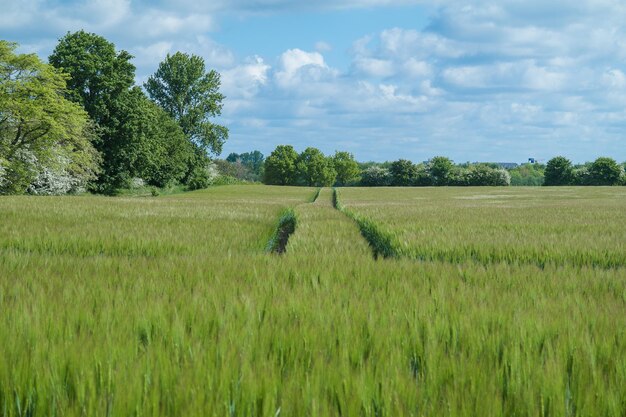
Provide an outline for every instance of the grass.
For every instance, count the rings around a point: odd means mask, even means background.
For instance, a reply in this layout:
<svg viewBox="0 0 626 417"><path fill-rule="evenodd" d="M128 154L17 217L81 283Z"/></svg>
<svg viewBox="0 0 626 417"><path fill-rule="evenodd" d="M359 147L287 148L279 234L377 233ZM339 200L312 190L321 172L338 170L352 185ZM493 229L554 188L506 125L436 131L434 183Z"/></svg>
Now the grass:
<svg viewBox="0 0 626 417"><path fill-rule="evenodd" d="M515 264L595 266L605 268L626 267L626 189L606 187L578 187L504 188L478 187L474 188L380 188L375 190L353 188L341 190L341 201L348 211L378 226L382 234L388 236L394 251L400 255L423 260L434 260L456 263L471 260L486 264L502 262Z"/></svg>
<svg viewBox="0 0 626 417"><path fill-rule="evenodd" d="M317 190L258 186L225 186L205 191L154 198L42 197L4 197L0 199L0 411L0 416L405 416L623 416L626 412L626 275L623 268L599 268L581 264L494 262L387 259L375 260L356 223L332 207L331 191L323 188L315 202L309 203ZM340 190L341 201L354 212L364 211L390 230L406 215L407 206L388 201L395 215L381 223L373 204L388 204L372 195L366 205L359 190ZM283 211L290 207L298 217L297 226L282 257L265 253L265 248ZM397 191L397 200L417 197L416 190ZM426 206L445 198L425 190ZM592 228L588 242L595 248L598 232ZM451 198L464 190L446 190ZM623 227L617 214L613 229Z"/></svg>

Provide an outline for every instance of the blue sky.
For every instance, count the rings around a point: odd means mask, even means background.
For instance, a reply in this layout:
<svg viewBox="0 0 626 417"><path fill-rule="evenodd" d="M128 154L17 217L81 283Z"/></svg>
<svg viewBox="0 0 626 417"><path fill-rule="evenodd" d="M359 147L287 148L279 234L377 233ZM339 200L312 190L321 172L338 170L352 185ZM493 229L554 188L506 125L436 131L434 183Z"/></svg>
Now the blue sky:
<svg viewBox="0 0 626 417"><path fill-rule="evenodd" d="M524 161L529 157L545 159L561 154L581 163L603 155L626 161L626 3L621 0L505 0L493 1L421 0L209 0L0 0L0 38L21 43L21 51L36 52L45 59L65 32L83 29L102 35L135 56L139 85L151 74L166 54L181 51L197 54L222 74L222 89L227 97L221 122L232 132L223 154L257 149L268 155L277 144L292 144L299 150L312 145L328 153L347 149L360 160L390 160L404 158L421 161L436 155L446 155L457 161Z"/></svg>

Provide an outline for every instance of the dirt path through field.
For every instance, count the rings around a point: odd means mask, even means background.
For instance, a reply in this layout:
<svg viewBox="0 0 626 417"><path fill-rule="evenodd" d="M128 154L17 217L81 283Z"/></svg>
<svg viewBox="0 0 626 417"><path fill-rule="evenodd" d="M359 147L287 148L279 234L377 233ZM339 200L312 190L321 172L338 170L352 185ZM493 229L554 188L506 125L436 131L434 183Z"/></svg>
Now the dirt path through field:
<svg viewBox="0 0 626 417"><path fill-rule="evenodd" d="M293 256L303 253L317 253L321 256L331 256L336 255L372 259L372 253L367 243L361 235L358 228L354 222L333 207L333 193L331 188L323 188L318 197L313 203L302 204L295 207L297 218L297 225L295 233L291 236L287 245L287 254Z"/></svg>

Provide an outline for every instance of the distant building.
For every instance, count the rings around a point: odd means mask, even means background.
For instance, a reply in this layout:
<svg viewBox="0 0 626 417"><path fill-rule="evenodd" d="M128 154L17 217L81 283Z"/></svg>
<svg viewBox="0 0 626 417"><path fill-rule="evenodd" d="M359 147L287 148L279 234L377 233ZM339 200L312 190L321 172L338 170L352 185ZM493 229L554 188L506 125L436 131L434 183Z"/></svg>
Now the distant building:
<svg viewBox="0 0 626 417"><path fill-rule="evenodd" d="M537 160L534 158L528 158L528 162L531 164L533 164L537 163Z"/></svg>

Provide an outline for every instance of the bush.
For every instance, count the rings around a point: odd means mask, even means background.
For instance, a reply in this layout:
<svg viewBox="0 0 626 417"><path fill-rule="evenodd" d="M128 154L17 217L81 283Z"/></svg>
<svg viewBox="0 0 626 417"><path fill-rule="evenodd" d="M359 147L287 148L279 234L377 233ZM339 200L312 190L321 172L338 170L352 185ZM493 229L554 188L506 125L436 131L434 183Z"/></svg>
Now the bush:
<svg viewBox="0 0 626 417"><path fill-rule="evenodd" d="M387 169L376 166L372 166L362 171L361 178L361 185L366 186L370 186L374 187L379 186L387 186L391 185L392 179L390 172Z"/></svg>
<svg viewBox="0 0 626 417"><path fill-rule="evenodd" d="M189 176L186 183L188 190L195 190L208 188L219 175L216 167L214 163L210 163L205 166L199 166L195 167Z"/></svg>

